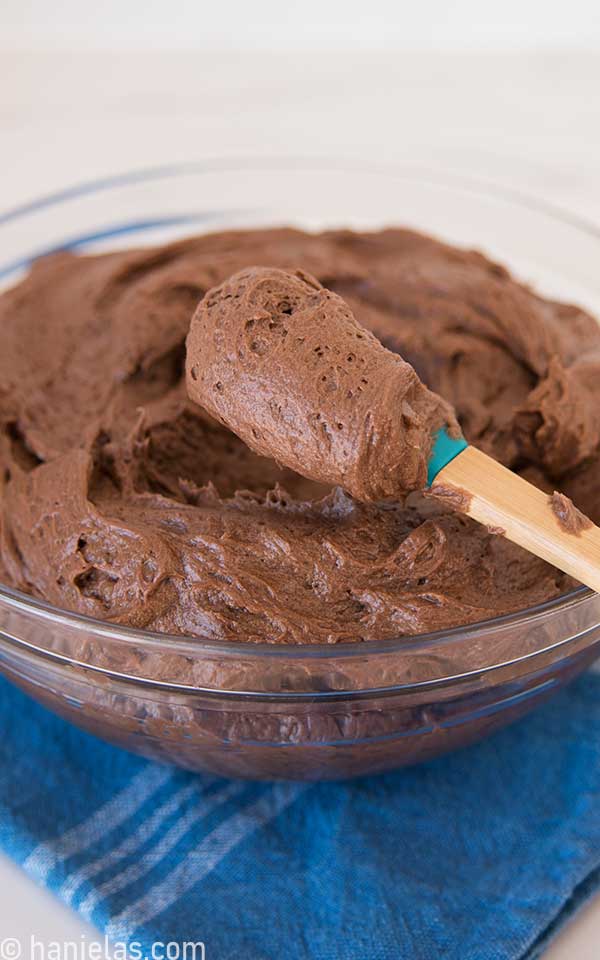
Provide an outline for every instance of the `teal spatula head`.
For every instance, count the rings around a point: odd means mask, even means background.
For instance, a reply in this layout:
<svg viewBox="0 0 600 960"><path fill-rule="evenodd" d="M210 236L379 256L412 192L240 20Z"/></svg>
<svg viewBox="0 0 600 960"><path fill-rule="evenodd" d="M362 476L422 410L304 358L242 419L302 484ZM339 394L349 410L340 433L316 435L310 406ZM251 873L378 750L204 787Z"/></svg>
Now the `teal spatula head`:
<svg viewBox="0 0 600 960"><path fill-rule="evenodd" d="M427 478L428 486L431 486L439 472L468 446L467 442L463 437L457 438L452 438L448 433L446 427L441 427L434 436L434 441L428 467L428 476Z"/></svg>

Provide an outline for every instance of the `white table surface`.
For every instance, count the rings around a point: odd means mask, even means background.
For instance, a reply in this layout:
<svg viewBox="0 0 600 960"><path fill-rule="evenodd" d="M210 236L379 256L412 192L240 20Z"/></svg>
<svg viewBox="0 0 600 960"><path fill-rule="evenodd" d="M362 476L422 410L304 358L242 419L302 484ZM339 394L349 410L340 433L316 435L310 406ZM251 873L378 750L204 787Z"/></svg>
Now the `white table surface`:
<svg viewBox="0 0 600 960"><path fill-rule="evenodd" d="M531 193L600 223L600 56L581 53L498 55L365 54L358 56L186 53L166 54L35 54L0 52L1 210L71 183L146 165L225 155L329 155L417 162L487 179ZM31 933L46 943L98 936L0 855L0 935L29 941ZM583 909L546 952L546 960L597 960L600 955L600 896Z"/></svg>

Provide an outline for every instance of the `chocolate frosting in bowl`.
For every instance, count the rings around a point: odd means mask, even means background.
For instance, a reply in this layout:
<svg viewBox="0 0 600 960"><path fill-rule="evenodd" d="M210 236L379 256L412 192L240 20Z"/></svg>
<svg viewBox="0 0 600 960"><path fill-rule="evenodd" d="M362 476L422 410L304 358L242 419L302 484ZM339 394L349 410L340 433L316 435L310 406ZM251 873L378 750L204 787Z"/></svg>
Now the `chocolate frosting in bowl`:
<svg viewBox="0 0 600 960"><path fill-rule="evenodd" d="M596 522L600 520L600 421L597 415L600 378L600 332L594 319L579 309L540 298L478 253L458 250L410 231L397 229L365 234L338 231L315 235L280 229L204 235L161 248L90 256L58 254L38 262L25 280L0 298L0 581L56 605L109 621L165 632L215 639L299 644L383 639L470 623L530 606L566 591L572 584L562 574L446 507L413 493L405 502L389 501L388 465L377 463L373 481L348 476L345 487L330 486L329 453L315 445L319 463L310 481L258 454L185 395L185 341L192 315L206 293L257 262L297 275L302 295L322 299L319 283L333 292L327 301L351 331L350 314L413 367L422 382L452 405L467 439L551 493L558 488ZM345 469L343 430L328 422L337 465ZM423 454L406 459L407 490L422 469ZM389 389L387 367L381 373L381 397ZM254 437L244 437L257 451L268 451ZM353 498L361 483L368 504ZM362 379L353 370L349 391ZM316 378L313 398L322 398Z"/></svg>

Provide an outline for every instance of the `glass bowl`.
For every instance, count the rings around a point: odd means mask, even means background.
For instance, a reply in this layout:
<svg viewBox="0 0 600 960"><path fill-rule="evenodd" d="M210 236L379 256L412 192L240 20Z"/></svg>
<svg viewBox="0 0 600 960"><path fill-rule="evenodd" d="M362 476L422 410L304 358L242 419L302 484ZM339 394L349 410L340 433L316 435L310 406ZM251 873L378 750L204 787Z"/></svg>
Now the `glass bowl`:
<svg viewBox="0 0 600 960"><path fill-rule="evenodd" d="M373 773L420 761L471 743L525 714L593 662L600 653L600 597L585 588L525 611L461 628L379 642L286 647L239 642L227 643L161 635L98 621L60 610L0 585L0 671L43 705L84 729L126 749L186 768L255 779L335 779ZM230 227L291 224L310 229L341 226L375 228L391 224L411 226L460 245L475 246L512 267L520 278L535 283L544 293L576 301L593 310L600 308L600 235L593 227L534 201L492 187L421 170L387 168L321 160L254 160L217 160L130 173L67 190L0 215L0 276L5 286L15 281L33 256L64 246L90 250L163 242L190 233Z"/></svg>

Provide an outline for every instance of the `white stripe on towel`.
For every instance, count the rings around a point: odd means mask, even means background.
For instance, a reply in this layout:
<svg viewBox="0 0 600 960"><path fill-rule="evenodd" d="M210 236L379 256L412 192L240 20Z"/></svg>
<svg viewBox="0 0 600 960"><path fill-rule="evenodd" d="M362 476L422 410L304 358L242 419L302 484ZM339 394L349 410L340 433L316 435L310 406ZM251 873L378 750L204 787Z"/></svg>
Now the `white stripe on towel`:
<svg viewBox="0 0 600 960"><path fill-rule="evenodd" d="M98 903L120 890L132 884L157 866L195 824L208 815L211 811L248 787L246 784L233 781L214 793L206 797L185 813L149 851L145 852L138 862L132 864L117 875L106 881L96 889L91 891L78 907L79 911L85 919L91 920L92 914Z"/></svg>
<svg viewBox="0 0 600 960"><path fill-rule="evenodd" d="M59 897L67 903L71 903L80 886L93 877L110 868L132 854L154 835L161 825L193 794L200 794L214 782L214 778L202 780L201 789L195 780L172 795L147 818L133 833L126 837L120 845L94 860L87 863L68 877L59 891Z"/></svg>
<svg viewBox="0 0 600 960"><path fill-rule="evenodd" d="M259 798L221 823L202 840L194 850L187 854L165 879L155 885L144 895L130 905L110 922L106 931L109 940L127 942L139 927L161 913L174 903L188 890L211 872L224 857L248 835L273 819L289 805L307 788L308 784L277 783Z"/></svg>
<svg viewBox="0 0 600 960"><path fill-rule="evenodd" d="M161 766L147 765L126 787L95 811L91 817L69 830L61 837L40 843L31 853L23 865L25 870L38 881L44 881L55 867L61 862L91 846L107 833L124 822L140 809L144 802L174 775L171 769Z"/></svg>

